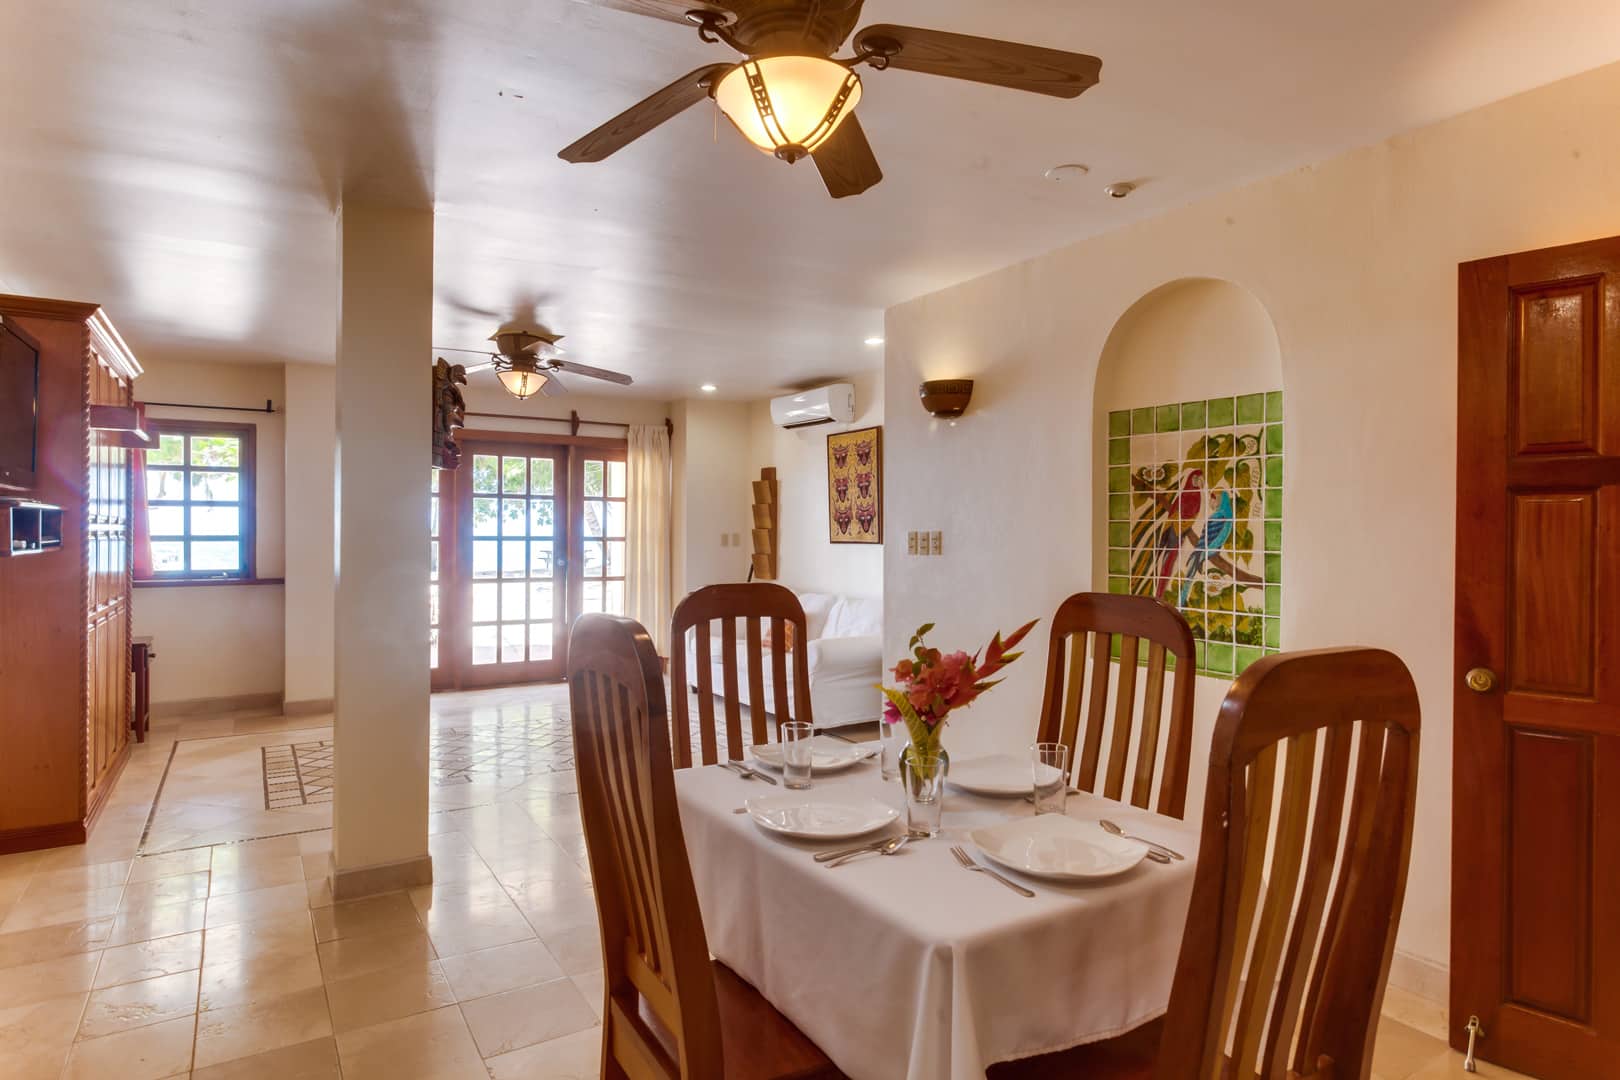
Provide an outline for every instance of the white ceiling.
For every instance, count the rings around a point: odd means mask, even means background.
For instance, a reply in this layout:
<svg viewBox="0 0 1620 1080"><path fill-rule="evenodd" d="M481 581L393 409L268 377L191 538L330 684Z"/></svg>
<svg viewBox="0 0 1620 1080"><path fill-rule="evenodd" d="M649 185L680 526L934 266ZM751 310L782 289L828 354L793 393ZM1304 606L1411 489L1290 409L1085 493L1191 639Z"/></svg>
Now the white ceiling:
<svg viewBox="0 0 1620 1080"><path fill-rule="evenodd" d="M469 315L458 303L502 314L527 303L568 340L570 358L633 373L638 394L685 395L707 380L736 398L879 364L861 339L880 330L885 306L1180 204L1620 58L1620 5L1610 0L1377 0L1332 4L1250 0L1214 5L1186 0L869 0L863 18L1012 38L1102 56L1102 84L1071 102L901 72L868 72L860 115L888 178L865 195L833 202L809 162L790 168L751 149L703 105L600 164L568 166L554 156L561 146L681 73L729 56L678 25L562 0L59 0L0 4L0 31L10 46L0 70L0 284L13 291L101 301L146 358L332 362L334 331L334 208L340 197L433 201L437 208L435 340L440 345L476 346L498 318ZM1088 180L1060 185L1041 179L1046 167L1071 160L1092 166ZM1143 182L1129 200L1108 200L1100 188L1119 178Z"/></svg>

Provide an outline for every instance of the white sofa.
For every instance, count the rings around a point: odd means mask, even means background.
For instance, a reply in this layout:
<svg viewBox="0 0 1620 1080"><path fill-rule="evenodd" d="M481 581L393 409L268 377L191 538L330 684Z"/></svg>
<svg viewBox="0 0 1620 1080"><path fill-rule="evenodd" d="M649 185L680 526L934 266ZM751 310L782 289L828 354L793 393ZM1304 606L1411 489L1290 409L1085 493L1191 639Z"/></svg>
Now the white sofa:
<svg viewBox="0 0 1620 1080"><path fill-rule="evenodd" d="M878 719L883 698L876 688L882 677L882 598L852 597L808 592L798 594L806 616L808 636L807 655L814 723L818 729L834 728ZM738 699L743 706L749 705L745 630L740 624L737 631L738 664ZM697 686L695 637L690 635L686 643L688 681L693 688ZM723 693L723 672L718 657L712 657L711 685L717 697ZM767 709L774 708L774 695L770 688L770 660L766 657ZM711 649L719 648L718 629L711 631ZM790 714L797 708L790 703Z"/></svg>

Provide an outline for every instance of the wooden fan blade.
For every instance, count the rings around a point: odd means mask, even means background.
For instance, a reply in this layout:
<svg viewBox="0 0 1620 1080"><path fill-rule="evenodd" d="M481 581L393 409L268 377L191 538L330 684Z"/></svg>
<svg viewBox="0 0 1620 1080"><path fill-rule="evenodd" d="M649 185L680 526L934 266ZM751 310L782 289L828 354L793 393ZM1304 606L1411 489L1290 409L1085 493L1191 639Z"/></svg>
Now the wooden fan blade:
<svg viewBox="0 0 1620 1080"><path fill-rule="evenodd" d="M860 194L880 181L884 176L856 115L847 116L830 138L813 152L812 157L829 192L834 199Z"/></svg>
<svg viewBox="0 0 1620 1080"><path fill-rule="evenodd" d="M653 129L709 96L712 84L734 64L712 64L689 73L623 112L561 151L558 157L573 163L597 162L604 159Z"/></svg>
<svg viewBox="0 0 1620 1080"><path fill-rule="evenodd" d="M578 0L588 5L619 10L691 26L686 14L693 11L709 11L728 19L755 6L754 0Z"/></svg>
<svg viewBox="0 0 1620 1080"><path fill-rule="evenodd" d="M888 66L1064 98L1075 98L1099 81L1101 60L1094 56L993 39L890 24L876 24L862 29L853 40L857 50L889 54Z"/></svg>
<svg viewBox="0 0 1620 1080"><path fill-rule="evenodd" d="M624 385L631 385L633 381L629 375L590 366L571 361L556 360L546 364L549 368Z"/></svg>

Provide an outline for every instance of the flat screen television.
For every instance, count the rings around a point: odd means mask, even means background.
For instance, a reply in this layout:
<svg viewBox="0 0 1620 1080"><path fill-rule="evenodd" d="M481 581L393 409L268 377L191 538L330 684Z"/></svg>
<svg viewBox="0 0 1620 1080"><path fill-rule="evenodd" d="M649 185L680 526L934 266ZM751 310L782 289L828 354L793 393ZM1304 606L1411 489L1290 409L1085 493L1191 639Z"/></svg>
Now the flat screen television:
<svg viewBox="0 0 1620 1080"><path fill-rule="evenodd" d="M0 489L26 491L34 489L37 481L39 352L38 342L9 320L0 319Z"/></svg>

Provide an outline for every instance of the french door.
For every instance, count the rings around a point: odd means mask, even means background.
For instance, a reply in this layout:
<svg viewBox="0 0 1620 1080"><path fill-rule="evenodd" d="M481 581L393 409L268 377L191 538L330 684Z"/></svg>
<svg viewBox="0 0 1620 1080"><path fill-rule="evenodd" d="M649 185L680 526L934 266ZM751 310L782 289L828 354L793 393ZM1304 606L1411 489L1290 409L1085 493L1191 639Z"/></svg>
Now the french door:
<svg viewBox="0 0 1620 1080"><path fill-rule="evenodd" d="M568 631L581 612L625 612L626 532L626 475L623 449L537 441L531 436L462 438L462 464L455 472L435 472L430 499L433 549L430 571L430 654L433 689L471 688L561 679L565 673Z"/></svg>

